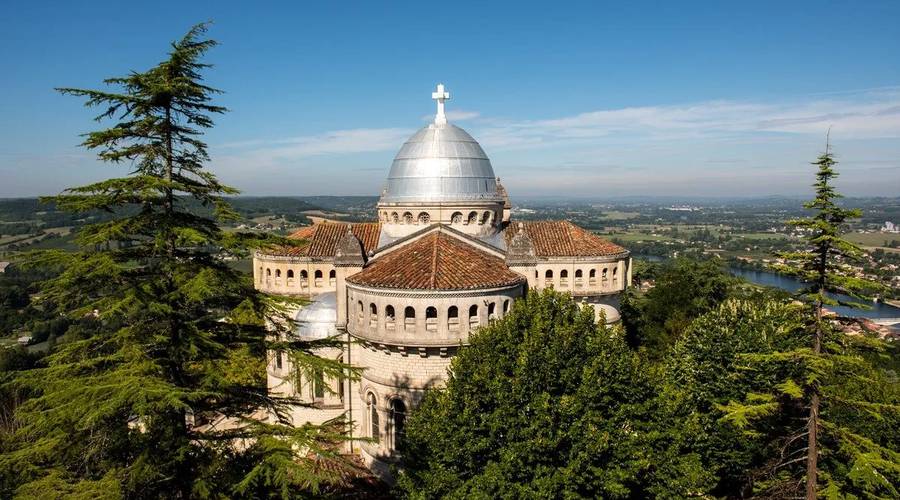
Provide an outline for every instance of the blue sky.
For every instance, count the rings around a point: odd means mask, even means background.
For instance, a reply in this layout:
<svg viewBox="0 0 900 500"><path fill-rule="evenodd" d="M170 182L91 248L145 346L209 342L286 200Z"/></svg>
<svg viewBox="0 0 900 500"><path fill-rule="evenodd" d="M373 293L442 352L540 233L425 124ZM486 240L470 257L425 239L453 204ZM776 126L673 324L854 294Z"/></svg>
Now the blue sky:
<svg viewBox="0 0 900 500"><path fill-rule="evenodd" d="M102 79L148 68L163 58L169 44L197 21L214 20L210 35L222 44L209 54L208 83L226 91L219 101L231 110L207 136L213 161L209 167L225 181L251 195L378 194L397 148L435 112L429 95L437 81L445 83L453 98L447 103L450 120L471 132L482 144L512 196L563 195L610 197L623 195L736 196L808 194L812 173L809 163L822 150L828 125L842 175L838 186L849 195L898 195L900 184L900 2L408 2L165 2L5 2L0 26L0 198L55 193L67 187L127 172L127 167L102 165L78 146L78 135L98 126L78 99L55 94L53 86L99 87Z"/></svg>

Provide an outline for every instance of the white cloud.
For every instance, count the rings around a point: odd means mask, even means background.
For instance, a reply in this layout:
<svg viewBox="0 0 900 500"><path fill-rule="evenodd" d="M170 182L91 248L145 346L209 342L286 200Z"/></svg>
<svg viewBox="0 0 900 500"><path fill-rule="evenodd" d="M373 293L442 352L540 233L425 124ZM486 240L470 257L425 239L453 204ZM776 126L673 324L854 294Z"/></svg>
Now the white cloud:
<svg viewBox="0 0 900 500"><path fill-rule="evenodd" d="M239 148L260 151L265 151L274 156L282 156L303 157L326 154L336 154L375 151L396 147L396 141L398 137L406 138L412 130L401 128L384 128L378 129L366 128L331 131L314 135L296 137L271 140L258 140L230 143L219 145L220 148Z"/></svg>
<svg viewBox="0 0 900 500"><path fill-rule="evenodd" d="M322 156L335 156L393 150L411 134L413 130L398 128L368 129L364 128L332 131L320 134L271 140L254 140L222 144L214 147L218 165L222 165L228 168L232 166L260 168L280 167L289 168L296 162L313 157Z"/></svg>
<svg viewBox="0 0 900 500"><path fill-rule="evenodd" d="M900 137L900 91L895 89L860 92L846 97L775 103L766 103L731 101L712 101L679 105L634 107L584 112L576 115L544 120L527 120L498 122L481 130L477 135L481 142L492 148L545 148L564 143L585 143L607 138L650 142L664 140L734 137L768 134L815 134L823 136L829 125L833 127L834 134L844 139L889 138Z"/></svg>

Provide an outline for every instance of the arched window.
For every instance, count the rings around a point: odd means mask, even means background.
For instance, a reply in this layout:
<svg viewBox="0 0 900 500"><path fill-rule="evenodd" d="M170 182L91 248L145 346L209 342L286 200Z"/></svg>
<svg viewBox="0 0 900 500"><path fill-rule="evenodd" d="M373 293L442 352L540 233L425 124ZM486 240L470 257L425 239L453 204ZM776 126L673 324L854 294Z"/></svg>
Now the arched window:
<svg viewBox="0 0 900 500"><path fill-rule="evenodd" d="M491 216L491 212L485 211L482 215L480 222L480 224L487 224L490 220Z"/></svg>
<svg viewBox="0 0 900 500"><path fill-rule="evenodd" d="M433 332L437 331L437 310L434 306L430 306L426 308L425 322L426 330L427 331Z"/></svg>
<svg viewBox="0 0 900 500"><path fill-rule="evenodd" d="M581 269L579 269L575 271L575 278L574 283L576 288L584 286L583 285L583 273Z"/></svg>
<svg viewBox="0 0 900 500"><path fill-rule="evenodd" d="M596 284L596 269L591 269L589 272L589 285L591 286L595 286Z"/></svg>
<svg viewBox="0 0 900 500"><path fill-rule="evenodd" d="M568 285L568 271L566 270L561 270L559 280L561 289L563 287L567 287Z"/></svg>
<svg viewBox="0 0 900 500"><path fill-rule="evenodd" d="M300 275L301 280L307 280L308 278L308 272L305 270L301 270Z"/></svg>
<svg viewBox="0 0 900 500"><path fill-rule="evenodd" d="M415 309L411 306L407 306L404 310L404 328L407 330L412 331L415 329L416 317Z"/></svg>
<svg viewBox="0 0 900 500"><path fill-rule="evenodd" d="M391 415L392 433L393 449L397 450L401 448L403 441L405 427L406 407L402 400L398 398L396 398L391 401L391 408L390 406Z"/></svg>
<svg viewBox="0 0 900 500"><path fill-rule="evenodd" d="M403 216L404 222L406 224L412 224L414 220L413 217L412 213L408 212L405 212Z"/></svg>
<svg viewBox="0 0 900 500"><path fill-rule="evenodd" d="M287 273L287 277L288 279L292 279L296 276L295 275L293 270L288 270Z"/></svg>
<svg viewBox="0 0 900 500"><path fill-rule="evenodd" d="M616 285L618 280L618 274L617 276L618 267L614 267L612 271L612 279L613 285Z"/></svg>
<svg viewBox="0 0 900 500"><path fill-rule="evenodd" d="M551 270L547 270L545 273L545 279L550 280L554 279L553 278L553 271Z"/></svg>
<svg viewBox="0 0 900 500"><path fill-rule="evenodd" d="M459 331L459 317L458 310L457 306L452 306L448 308L448 330L453 331Z"/></svg>
<svg viewBox="0 0 900 500"><path fill-rule="evenodd" d="M281 277L281 271L280 269L276 269L275 274L276 279L280 279Z"/></svg>
<svg viewBox="0 0 900 500"><path fill-rule="evenodd" d="M509 312L510 308L510 301L511 300L507 299L503 302L503 314L505 315Z"/></svg>
<svg viewBox="0 0 900 500"><path fill-rule="evenodd" d="M270 268L266 268L266 276L269 277L271 276L271 270Z"/></svg>
<svg viewBox="0 0 900 500"><path fill-rule="evenodd" d="M535 279L538 279L539 277L539 273L536 269L535 271Z"/></svg>
<svg viewBox="0 0 900 500"><path fill-rule="evenodd" d="M469 309L469 322L470 328L473 328L479 326L480 322L479 314L477 305L472 305Z"/></svg>
<svg viewBox="0 0 900 500"><path fill-rule="evenodd" d="M397 212L392 212L391 215L391 222L396 223L400 222L399 221L399 216Z"/></svg>
<svg viewBox="0 0 900 500"><path fill-rule="evenodd" d="M380 431L379 418L377 410L376 398L374 394L370 393L367 396L367 411L369 416L370 424L369 432L371 437L375 442L379 442L380 438Z"/></svg>
<svg viewBox="0 0 900 500"><path fill-rule="evenodd" d="M603 268L602 271L601 276L602 284L605 285L608 279L608 268Z"/></svg>
<svg viewBox="0 0 900 500"><path fill-rule="evenodd" d="M331 286L335 286L336 282L336 271L334 270L330 270L329 273L329 285Z"/></svg>
<svg viewBox="0 0 900 500"><path fill-rule="evenodd" d="M458 224L462 223L463 219L463 214L460 212L454 212L451 217L451 223L454 224Z"/></svg>
<svg viewBox="0 0 900 500"><path fill-rule="evenodd" d="M319 287L323 286L323 274L321 270L316 270L314 274L314 279L315 277L314 286Z"/></svg>
<svg viewBox="0 0 900 500"><path fill-rule="evenodd" d="M364 307L362 301L358 301L358 321L360 325L361 326L362 326L364 318Z"/></svg>
<svg viewBox="0 0 900 500"><path fill-rule="evenodd" d="M396 327L395 309L392 305L388 305L385 309L385 328L390 331L394 331Z"/></svg>
<svg viewBox="0 0 900 500"><path fill-rule="evenodd" d="M477 212L473 211L471 212L470 212L467 218L467 223L471 225L476 224L477 222Z"/></svg>
<svg viewBox="0 0 900 500"><path fill-rule="evenodd" d="M369 310L370 319L369 320L369 325L370 329L375 330L377 329L377 323L378 319L377 312L377 307L374 303L370 303Z"/></svg>
<svg viewBox="0 0 900 500"><path fill-rule="evenodd" d="M491 302L488 306L488 318L492 320L492 319L496 319L496 302Z"/></svg>
<svg viewBox="0 0 900 500"><path fill-rule="evenodd" d="M418 216L418 223L421 224L428 224L430 220L430 215L426 212L421 212Z"/></svg>
<svg viewBox="0 0 900 500"><path fill-rule="evenodd" d="M263 279L263 267L259 267L258 279L261 283Z"/></svg>
<svg viewBox="0 0 900 500"><path fill-rule="evenodd" d="M313 402L322 403L325 396L325 385L324 374L321 369L315 369L312 373L312 377L310 391L310 395Z"/></svg>

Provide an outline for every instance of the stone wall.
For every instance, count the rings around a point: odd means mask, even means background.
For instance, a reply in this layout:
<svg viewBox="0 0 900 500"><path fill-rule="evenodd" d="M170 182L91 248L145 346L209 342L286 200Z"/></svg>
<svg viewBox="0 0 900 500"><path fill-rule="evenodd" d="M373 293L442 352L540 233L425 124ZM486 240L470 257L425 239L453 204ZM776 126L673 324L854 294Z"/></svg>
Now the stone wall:
<svg viewBox="0 0 900 500"><path fill-rule="evenodd" d="M420 230L427 225L438 223L449 225L461 232L475 236L494 234L498 231L504 216L503 202L471 202L460 204L421 205L379 204L378 209L379 220L383 225L382 230L393 238L402 237Z"/></svg>
<svg viewBox="0 0 900 500"><path fill-rule="evenodd" d="M511 307L513 301L524 294L524 285L481 290L450 292L408 292L367 288L347 283L346 287L348 296L348 308L347 329L352 335L374 341L402 345L453 345L466 341L471 330L486 323L493 317L502 317ZM407 308L413 309L414 317L407 317Z"/></svg>
<svg viewBox="0 0 900 500"><path fill-rule="evenodd" d="M269 350L267 366L267 387L270 394L286 397L295 397L313 406L292 405L289 412L291 423L298 426L308 422L318 424L338 417L344 413L348 394L344 385L340 380L325 378L323 384L315 384L313 376L296 373L288 354ZM317 350L315 354L325 359L345 359L344 349L330 347Z"/></svg>
<svg viewBox="0 0 900 500"><path fill-rule="evenodd" d="M524 285L471 291L403 291L374 289L347 284L348 303L351 311L347 328L353 339L350 359L353 364L364 367L361 379L353 384L352 418L356 424L356 436L379 438L377 443L360 442L359 449L366 462L378 466L394 460L397 441L397 403L407 412L416 407L427 389L444 386L452 358L474 329L506 314L512 306L513 301L524 293ZM415 315L407 324L404 314L407 307L413 308ZM393 322L388 317L389 306L395 310ZM473 305L477 313L469 320L469 310ZM455 307L457 311L456 322L450 311ZM373 428L373 403L377 426ZM430 308L434 317L427 314ZM363 313L359 314L360 303Z"/></svg>
<svg viewBox="0 0 900 500"><path fill-rule="evenodd" d="M259 290L268 293L283 295L302 295L309 296L327 292L336 291L337 275L333 262L322 260L316 260L267 255L258 253L253 258L253 271L255 287Z"/></svg>
<svg viewBox="0 0 900 500"><path fill-rule="evenodd" d="M568 292L576 296L606 294L622 292L626 288L630 273L630 259L606 260L600 258L594 259L581 259L551 258L539 261L534 268L533 275L528 277L530 282L534 281L536 288L541 289L551 287L560 292Z"/></svg>

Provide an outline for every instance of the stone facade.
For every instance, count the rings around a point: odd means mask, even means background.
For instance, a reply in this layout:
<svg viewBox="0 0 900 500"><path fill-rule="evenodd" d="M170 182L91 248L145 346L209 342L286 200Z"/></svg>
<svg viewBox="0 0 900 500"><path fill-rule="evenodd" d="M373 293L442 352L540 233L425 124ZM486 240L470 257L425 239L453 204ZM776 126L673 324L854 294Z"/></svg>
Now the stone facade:
<svg viewBox="0 0 900 500"><path fill-rule="evenodd" d="M550 288L569 293L610 322L619 321L618 299L631 280L631 261L628 251L566 221L517 222L511 219L512 205L481 147L464 131L447 123L444 118L424 128L410 139L397 155L377 209L378 223L322 223L300 229L291 236L299 242L296 246L267 249L254 254L253 279L258 289L276 295L309 297L313 303L298 311L299 338L333 337L345 341L344 349L328 348L316 353L363 369L359 381L318 380L296 373L285 353L269 353L268 382L271 392L296 396L312 406L297 407L290 415L294 424L320 423L344 414L351 419L350 435L371 438L373 442L353 441L352 451L357 453L378 473L387 474L391 462L396 459L406 417L429 389L443 386L452 357L467 344L471 333L492 321L502 319L529 288Z"/></svg>

